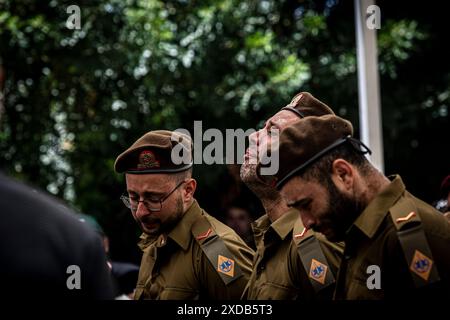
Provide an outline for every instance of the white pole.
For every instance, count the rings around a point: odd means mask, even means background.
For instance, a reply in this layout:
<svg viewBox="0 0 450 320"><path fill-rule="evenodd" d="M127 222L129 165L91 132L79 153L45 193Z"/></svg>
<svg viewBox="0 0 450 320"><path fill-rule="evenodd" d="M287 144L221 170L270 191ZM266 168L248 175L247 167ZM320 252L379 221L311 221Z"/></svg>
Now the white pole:
<svg viewBox="0 0 450 320"><path fill-rule="evenodd" d="M361 139L372 151L370 159L374 166L383 172L384 170L383 147L382 120L381 113L379 84L376 28L369 28L366 22L368 14L372 13L367 11L369 6L375 4L375 0L355 0L356 41L357 45L358 88L359 104L360 133ZM380 17L375 18L380 19Z"/></svg>

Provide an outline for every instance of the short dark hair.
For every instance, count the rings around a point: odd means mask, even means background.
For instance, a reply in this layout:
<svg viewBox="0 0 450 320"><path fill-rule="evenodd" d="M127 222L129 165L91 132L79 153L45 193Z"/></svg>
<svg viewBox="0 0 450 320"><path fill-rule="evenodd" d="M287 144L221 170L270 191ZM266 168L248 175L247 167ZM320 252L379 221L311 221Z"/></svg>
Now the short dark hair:
<svg viewBox="0 0 450 320"><path fill-rule="evenodd" d="M303 179L309 181L314 180L324 185L330 184L330 175L332 172L332 164L337 159L343 159L358 168L362 175L367 175L373 168L372 166L363 153L350 143L344 143L323 156L304 170L298 175Z"/></svg>
<svg viewBox="0 0 450 320"><path fill-rule="evenodd" d="M177 184L182 182L184 180L189 179L193 176L192 175L193 170L191 166L189 169L176 173L170 174L170 178L177 183Z"/></svg>

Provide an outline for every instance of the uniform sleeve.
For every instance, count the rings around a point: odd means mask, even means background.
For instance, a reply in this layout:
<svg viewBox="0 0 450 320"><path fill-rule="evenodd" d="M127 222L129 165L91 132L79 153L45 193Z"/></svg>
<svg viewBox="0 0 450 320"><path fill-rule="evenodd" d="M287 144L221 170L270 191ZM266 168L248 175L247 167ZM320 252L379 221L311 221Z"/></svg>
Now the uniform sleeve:
<svg viewBox="0 0 450 320"><path fill-rule="evenodd" d="M428 216L423 220L426 237L432 253L441 281L418 288L413 283L411 271L409 267L410 263L406 261L403 249L399 241L397 233L393 227L387 232L384 241L384 249L382 273L382 288L386 288L386 299L398 299L425 300L438 300L446 298L450 298L450 285L449 272L450 268L449 257L450 237L433 229L438 229L443 226L428 224Z"/></svg>
<svg viewBox="0 0 450 320"><path fill-rule="evenodd" d="M220 236L225 245L232 255L235 262L238 265L242 272L242 276L227 284L222 279L216 266L211 263L205 253L200 248L200 274L202 286L202 291L206 292L207 298L215 300L239 300L241 297L251 274L252 268L252 263L254 252L241 240L231 234L231 235Z"/></svg>
<svg viewBox="0 0 450 320"><path fill-rule="evenodd" d="M296 300L307 301L312 301L318 299L311 284L306 271L301 261L297 248L296 244L292 241L289 249L288 266L289 278L291 279L293 288L296 288L297 292Z"/></svg>
<svg viewBox="0 0 450 320"><path fill-rule="evenodd" d="M289 271L293 280L295 287L299 288L298 300L304 300L308 301L313 300L331 300L334 292L335 282L317 292L314 290L309 277L309 270L305 270L300 258L297 247L293 241L291 244ZM319 242L321 248L336 281L336 279L338 270L343 253L343 245L339 243L334 243L327 240L323 235L315 234L315 235Z"/></svg>
<svg viewBox="0 0 450 320"><path fill-rule="evenodd" d="M319 241L321 247L324 254L336 279L338 269L339 269L342 257L343 257L344 245L342 242L330 242L326 237L321 234L316 233L315 235Z"/></svg>
<svg viewBox="0 0 450 320"><path fill-rule="evenodd" d="M236 262L242 270L244 277L249 278L252 272L252 266L255 253L251 248L247 246L243 240L242 240L236 235L231 234L231 235L227 237L223 237L224 242L227 247L236 260Z"/></svg>

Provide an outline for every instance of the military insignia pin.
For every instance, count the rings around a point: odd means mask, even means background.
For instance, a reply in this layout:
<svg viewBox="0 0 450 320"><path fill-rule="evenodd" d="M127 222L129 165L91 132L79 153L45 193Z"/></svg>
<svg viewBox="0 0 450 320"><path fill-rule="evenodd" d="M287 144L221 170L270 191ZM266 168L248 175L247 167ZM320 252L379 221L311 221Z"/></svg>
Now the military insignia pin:
<svg viewBox="0 0 450 320"><path fill-rule="evenodd" d="M231 277L235 276L234 275L234 268L235 264L234 260L221 255L218 255L218 262L217 269L218 271Z"/></svg>
<svg viewBox="0 0 450 320"><path fill-rule="evenodd" d="M303 94L301 94L299 95L292 100L289 105L291 107L295 107L302 98L303 96Z"/></svg>
<svg viewBox="0 0 450 320"><path fill-rule="evenodd" d="M158 162L153 152L149 150L145 150L140 153L139 158L138 169L142 169L159 168L160 166L159 160Z"/></svg>
<svg viewBox="0 0 450 320"><path fill-rule="evenodd" d="M315 280L323 285L325 282L328 266L314 259L312 259L311 265L309 273L309 277Z"/></svg>
<svg viewBox="0 0 450 320"><path fill-rule="evenodd" d="M410 270L414 272L417 275L426 281L428 281L433 264L433 261L425 255L420 252L421 251L416 250L415 252L410 266Z"/></svg>

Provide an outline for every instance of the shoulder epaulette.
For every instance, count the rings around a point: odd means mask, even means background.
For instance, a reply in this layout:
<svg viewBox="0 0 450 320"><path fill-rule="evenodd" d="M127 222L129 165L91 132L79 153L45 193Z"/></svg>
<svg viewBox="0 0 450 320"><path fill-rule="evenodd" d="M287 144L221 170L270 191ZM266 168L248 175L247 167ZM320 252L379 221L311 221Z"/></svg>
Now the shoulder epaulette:
<svg viewBox="0 0 450 320"><path fill-rule="evenodd" d="M434 260L423 229L421 219L413 202L408 199L400 199L390 210L390 214L397 232L398 238L415 285L417 287L419 287L439 281L440 279Z"/></svg>
<svg viewBox="0 0 450 320"><path fill-rule="evenodd" d="M194 237L207 257L213 268L217 271L223 282L227 285L242 276L242 272L234 257L226 246L222 238L218 235L216 233L213 227L206 217L202 215L193 225L191 230Z"/></svg>
<svg viewBox="0 0 450 320"><path fill-rule="evenodd" d="M314 234L314 232L305 228L299 217L294 225L293 234L293 240L297 247L298 254L310 281L315 291L318 292L335 282L335 278L321 247L319 241Z"/></svg>

